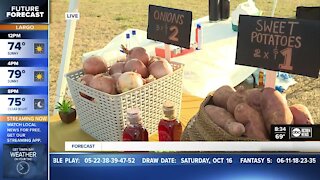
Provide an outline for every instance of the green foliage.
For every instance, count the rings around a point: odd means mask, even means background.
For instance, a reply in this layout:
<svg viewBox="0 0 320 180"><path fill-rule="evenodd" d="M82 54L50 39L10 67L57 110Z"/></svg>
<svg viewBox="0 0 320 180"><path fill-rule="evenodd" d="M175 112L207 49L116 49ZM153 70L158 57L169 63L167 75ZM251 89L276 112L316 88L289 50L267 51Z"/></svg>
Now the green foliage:
<svg viewBox="0 0 320 180"><path fill-rule="evenodd" d="M68 113L71 111L72 107L72 105L70 101L63 100L61 104L59 101L55 108L56 109L60 110L59 111L59 112Z"/></svg>

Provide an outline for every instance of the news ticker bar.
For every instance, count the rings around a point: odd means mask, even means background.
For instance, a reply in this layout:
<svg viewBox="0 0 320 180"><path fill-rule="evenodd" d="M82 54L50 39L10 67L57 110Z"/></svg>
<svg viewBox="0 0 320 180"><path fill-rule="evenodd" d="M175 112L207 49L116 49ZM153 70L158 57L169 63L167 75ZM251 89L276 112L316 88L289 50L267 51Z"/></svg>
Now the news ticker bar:
<svg viewBox="0 0 320 180"><path fill-rule="evenodd" d="M127 153L119 154L83 153L78 154L74 153L50 153L50 163L51 167L79 167L83 166L87 167L94 166L111 166L115 165L122 166L141 166L164 165L189 165L193 164L212 165L218 164L222 165L233 164L261 164L259 165L268 164L320 164L319 154L281 154L277 153L271 154L256 154L218 153L184 153L157 153L129 154Z"/></svg>
<svg viewBox="0 0 320 180"><path fill-rule="evenodd" d="M65 142L65 151L74 152L111 152L134 151L139 151L143 152L150 151L176 151L181 152L216 151L222 151L235 152L240 151L244 152L261 151L269 151L302 152L319 152L320 148L320 142L315 141L307 142L303 142L299 141L295 142L102 142L82 141L78 141L74 142L68 141L70 142Z"/></svg>
<svg viewBox="0 0 320 180"><path fill-rule="evenodd" d="M106 154L102 153L50 153L50 178L53 179L174 179L183 179L187 180L200 179L219 179L224 180L241 179L245 180L254 179L279 179L284 180L319 179L320 161L320 155L311 153L306 154L296 153L274 153L272 154L262 153L251 154L245 153L174 153L110 153Z"/></svg>

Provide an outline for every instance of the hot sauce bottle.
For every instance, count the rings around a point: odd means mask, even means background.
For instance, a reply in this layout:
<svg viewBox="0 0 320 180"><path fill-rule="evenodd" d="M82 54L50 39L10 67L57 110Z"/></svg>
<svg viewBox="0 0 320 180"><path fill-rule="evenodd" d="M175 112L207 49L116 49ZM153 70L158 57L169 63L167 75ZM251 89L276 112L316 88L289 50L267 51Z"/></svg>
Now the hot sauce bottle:
<svg viewBox="0 0 320 180"><path fill-rule="evenodd" d="M148 134L147 130L143 127L141 117L141 111L137 108L131 108L127 110L127 118L128 122L126 127L123 131L123 141L148 141Z"/></svg>
<svg viewBox="0 0 320 180"><path fill-rule="evenodd" d="M166 101L163 106L164 118L160 120L158 127L159 141L180 141L180 139L182 132L182 128L181 124L177 119L175 115L175 109L174 104L170 101Z"/></svg>

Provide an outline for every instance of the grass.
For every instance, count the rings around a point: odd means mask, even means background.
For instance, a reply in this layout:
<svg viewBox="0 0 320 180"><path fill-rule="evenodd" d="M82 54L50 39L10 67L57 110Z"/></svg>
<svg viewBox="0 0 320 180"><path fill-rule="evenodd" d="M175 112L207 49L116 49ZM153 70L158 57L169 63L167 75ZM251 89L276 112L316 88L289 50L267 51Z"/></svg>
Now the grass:
<svg viewBox="0 0 320 180"><path fill-rule="evenodd" d="M93 0L81 0L79 7L81 18L77 23L71 62L70 71L81 68L81 57L83 53L99 49L105 46L115 35L119 34L128 28L134 28L146 30L147 26L147 21L148 5L152 4L193 11L193 19L195 19L208 15L208 0L138 0L134 1L130 0ZM68 1L64 0L51 0L50 43L50 112L54 107L54 103L57 77L59 72L59 66L61 61L65 26L64 14L68 9ZM307 6L320 6L320 0L278 0L278 6L275 13L276 17L291 17L295 16L295 12L296 6L302 5ZM273 0L256 0L257 7L262 10L264 15L270 16L272 7ZM311 82L311 86L319 89L310 93L317 95L320 91L319 80L315 80L307 78L308 82ZM231 10L235 9L237 5L246 0L231 0ZM288 95L293 97L293 102L298 102L301 97L295 97L299 94L295 93ZM299 77L297 81L302 82L306 80L304 77ZM319 108L319 104L315 104L313 109ZM312 102L316 102L315 98L310 98ZM320 111L316 116L320 117Z"/></svg>

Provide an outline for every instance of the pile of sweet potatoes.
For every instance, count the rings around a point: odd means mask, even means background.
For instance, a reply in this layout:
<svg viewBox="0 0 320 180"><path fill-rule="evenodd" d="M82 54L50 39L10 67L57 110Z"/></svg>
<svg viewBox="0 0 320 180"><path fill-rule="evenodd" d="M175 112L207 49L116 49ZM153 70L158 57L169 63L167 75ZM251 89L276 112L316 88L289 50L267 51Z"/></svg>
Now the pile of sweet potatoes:
<svg viewBox="0 0 320 180"><path fill-rule="evenodd" d="M246 137L259 140L268 140L272 124L314 124L310 113L304 105L296 104L289 107L286 98L279 92L272 88L268 88L260 89L256 88L247 90L243 88L235 89L229 86L222 86L214 92L212 97L213 105L206 105L205 110L212 121L230 134L237 137Z"/></svg>

